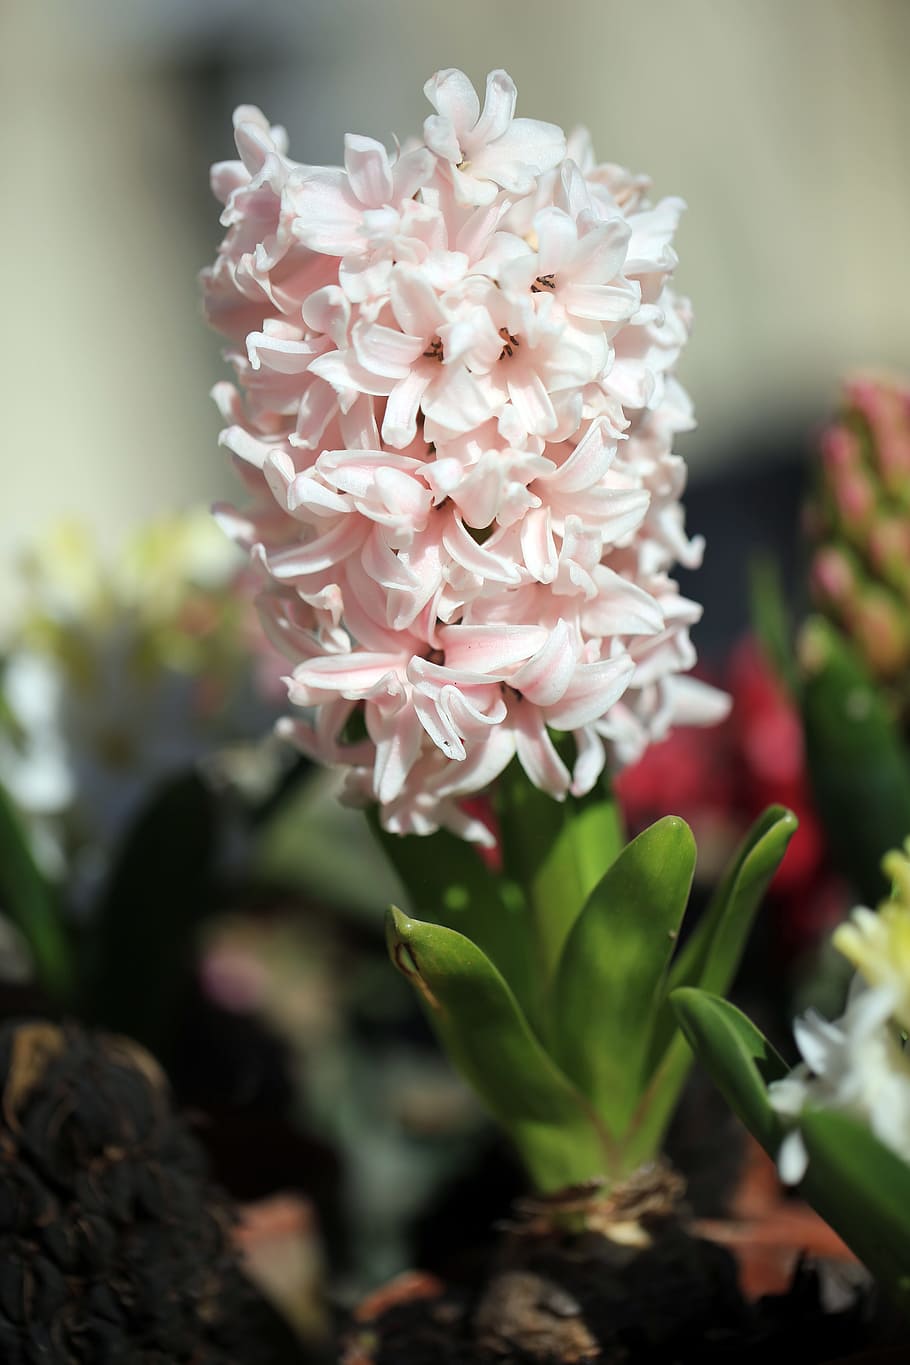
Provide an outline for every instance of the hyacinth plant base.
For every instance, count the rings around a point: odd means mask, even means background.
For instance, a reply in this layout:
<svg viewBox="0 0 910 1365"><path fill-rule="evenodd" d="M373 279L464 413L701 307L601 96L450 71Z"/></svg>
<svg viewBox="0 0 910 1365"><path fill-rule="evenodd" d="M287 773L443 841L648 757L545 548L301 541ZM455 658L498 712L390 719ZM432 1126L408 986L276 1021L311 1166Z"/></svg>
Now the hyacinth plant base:
<svg viewBox="0 0 910 1365"><path fill-rule="evenodd" d="M609 1365L699 1365L703 1362L765 1363L773 1350L803 1365L833 1365L848 1355L860 1363L870 1340L869 1304L860 1293L838 1312L826 1306L822 1273L800 1261L786 1291L751 1302L742 1294L735 1257L717 1243L700 1237L674 1212L655 1210L649 1225L651 1241L647 1247L626 1248L604 1235L565 1236L526 1225L503 1236L482 1281L447 1283L431 1275L405 1274L362 1302L342 1347L342 1365L530 1365L578 1365L584 1361Z"/></svg>

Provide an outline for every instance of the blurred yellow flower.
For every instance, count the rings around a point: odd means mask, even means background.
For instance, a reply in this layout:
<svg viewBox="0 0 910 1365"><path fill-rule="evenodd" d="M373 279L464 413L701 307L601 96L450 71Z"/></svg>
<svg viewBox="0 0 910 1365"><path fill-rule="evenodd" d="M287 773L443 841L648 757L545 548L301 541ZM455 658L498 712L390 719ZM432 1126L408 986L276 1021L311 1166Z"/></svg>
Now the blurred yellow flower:
<svg viewBox="0 0 910 1365"><path fill-rule="evenodd" d="M883 869L892 882L891 895L874 911L864 908L855 909L850 920L838 928L833 939L835 946L855 967L870 986L884 988L894 999L893 1013L904 1029L910 1030L910 838L902 851L891 851L883 861Z"/></svg>

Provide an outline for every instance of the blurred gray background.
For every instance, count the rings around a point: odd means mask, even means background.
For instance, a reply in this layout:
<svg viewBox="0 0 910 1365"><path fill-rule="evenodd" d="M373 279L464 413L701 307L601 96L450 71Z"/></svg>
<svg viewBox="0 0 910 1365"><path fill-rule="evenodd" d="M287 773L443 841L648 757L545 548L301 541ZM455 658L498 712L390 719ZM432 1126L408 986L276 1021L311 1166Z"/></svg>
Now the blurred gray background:
<svg viewBox="0 0 910 1365"><path fill-rule="evenodd" d="M195 277L219 241L218 207L208 194L207 164L232 154L230 112L236 102L256 103L291 132L291 154L301 161L339 162L345 130L382 137L418 131L427 111L421 84L439 66L461 66L481 89L486 70L504 65L519 84L519 113L591 128L598 156L650 173L658 193L681 193L690 205L679 238L678 284L695 302L696 330L682 368L701 424L682 446L695 475L793 450L831 405L839 372L854 365L906 368L910 344L910 4L903 0L549 0L329 0L11 0L0 18L0 130L6 185L1 223L6 324L1 331L5 449L0 555L10 576L13 553L49 522L70 514L85 520L108 542L141 519L230 490L230 474L215 444L217 421L206 392L222 372L218 343L201 324ZM0 603L1 613L14 597L14 573Z"/></svg>

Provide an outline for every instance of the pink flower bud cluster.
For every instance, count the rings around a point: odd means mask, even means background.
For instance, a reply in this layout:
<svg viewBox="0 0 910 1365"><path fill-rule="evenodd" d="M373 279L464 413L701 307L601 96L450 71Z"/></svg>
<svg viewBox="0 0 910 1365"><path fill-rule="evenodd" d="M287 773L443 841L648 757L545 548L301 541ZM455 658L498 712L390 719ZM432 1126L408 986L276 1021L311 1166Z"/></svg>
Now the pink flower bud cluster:
<svg viewBox="0 0 910 1365"><path fill-rule="evenodd" d="M223 522L260 568L260 610L270 638L294 664L287 687L302 715L283 727L306 754L348 770L348 799L378 803L385 828L402 833L448 828L482 842L490 836L458 803L494 780L516 754L532 782L558 799L590 790L607 762L629 762L676 722L707 723L724 714L725 698L682 674L695 662L687 628L701 615L669 575L675 561L696 566L703 546L685 536L680 500L686 467L671 451L674 435L693 426L689 399L672 373L690 326L689 305L669 288L681 200L648 201L648 181L593 158L588 134L514 116L516 88L503 70L489 74L483 107L465 74L445 69L424 86L435 112L425 120L422 138L394 151L367 137L347 136L343 168L306 166L288 159L285 134L247 106L234 115L239 160L215 165L212 178L227 234L203 282L208 318L229 340L238 386L219 384L215 395L227 425L222 434L252 496L245 510L220 509ZM574 736L569 764L554 745L553 731Z"/></svg>

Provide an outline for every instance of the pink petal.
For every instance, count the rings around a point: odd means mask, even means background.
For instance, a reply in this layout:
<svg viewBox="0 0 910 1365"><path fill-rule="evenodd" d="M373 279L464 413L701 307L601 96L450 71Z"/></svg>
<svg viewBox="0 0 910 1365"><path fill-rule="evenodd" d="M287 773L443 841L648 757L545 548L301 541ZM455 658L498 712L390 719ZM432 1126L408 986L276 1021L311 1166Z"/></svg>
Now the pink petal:
<svg viewBox="0 0 910 1365"><path fill-rule="evenodd" d="M400 795L409 774L420 753L422 729L419 719L414 710L403 705L396 713L381 717L372 706L367 708L367 724L370 735L376 745L373 785L377 800L383 804L393 801Z"/></svg>
<svg viewBox="0 0 910 1365"><path fill-rule="evenodd" d="M465 670L475 675L484 674L504 678L511 667L525 661L546 644L549 633L544 626L523 625L470 626L459 625L440 629L440 636L448 667Z"/></svg>
<svg viewBox="0 0 910 1365"><path fill-rule="evenodd" d="M619 274L623 267L631 234L631 228L625 219L618 218L593 227L580 238L572 269L572 281L579 284L605 284Z"/></svg>
<svg viewBox="0 0 910 1365"><path fill-rule="evenodd" d="M362 207L352 193L345 172L335 168L306 167L294 180L289 192L289 200L295 214L292 226L295 236L312 250L326 254L340 256L352 248L361 239Z"/></svg>
<svg viewBox="0 0 910 1365"><path fill-rule="evenodd" d="M633 676L635 665L628 655L621 654L612 659L579 666L561 701L547 712L547 723L555 729L574 730L602 717L626 690Z"/></svg>
<svg viewBox="0 0 910 1365"><path fill-rule="evenodd" d="M390 203L392 199L392 175L387 152L382 144L373 139L349 133L345 138L345 165L353 191L360 203L369 208L377 208Z"/></svg>
<svg viewBox="0 0 910 1365"><path fill-rule="evenodd" d="M395 678L402 661L400 655L371 653L363 651L345 655L325 656L313 659L295 668L289 690L292 701L301 705L316 705L323 698L339 692L350 700L361 699L373 688Z"/></svg>
<svg viewBox="0 0 910 1365"><path fill-rule="evenodd" d="M404 448L415 439L417 432L417 416L422 398L430 382L430 376L412 369L394 388L388 398L382 425L382 439L395 448Z"/></svg>
<svg viewBox="0 0 910 1365"><path fill-rule="evenodd" d="M591 726L575 730L576 756L572 777L571 794L577 797L584 796L593 789L605 767L606 761L606 751L602 740Z"/></svg>
<svg viewBox="0 0 910 1365"><path fill-rule="evenodd" d="M552 207L541 210L535 217L534 226L538 239L538 275L558 274L566 262L571 259L577 244L577 227L568 214L557 208Z"/></svg>
<svg viewBox="0 0 910 1365"><path fill-rule="evenodd" d="M619 322L628 320L636 313L640 304L640 293L636 285L620 286L593 284L581 284L572 282L560 291L560 298L567 311L578 317L607 322Z"/></svg>
<svg viewBox="0 0 910 1365"><path fill-rule="evenodd" d="M543 583L551 583L556 575L558 558L552 532L549 509L541 508L527 514L521 522L520 539L522 553L526 567L537 581Z"/></svg>
<svg viewBox="0 0 910 1365"><path fill-rule="evenodd" d="M292 581L332 567L346 558L355 551L363 540L366 526L352 515L341 520L338 525L324 535L306 544L297 544L268 553L267 560L269 570L278 581Z"/></svg>
<svg viewBox="0 0 910 1365"><path fill-rule="evenodd" d="M510 726L515 737L516 751L522 766L533 784L558 800L564 800L570 785L570 774L558 754L546 729L541 712L525 701L513 706L510 711Z"/></svg>
<svg viewBox="0 0 910 1365"><path fill-rule="evenodd" d="M378 324L366 325L356 324L352 336L354 352L361 366L370 373L398 380L405 378L410 372L413 365L425 348L425 340Z"/></svg>
<svg viewBox="0 0 910 1365"><path fill-rule="evenodd" d="M443 545L454 560L469 571L493 582L516 584L520 581L520 574L516 566L506 559L488 551L471 537L458 519L453 517L449 520L442 537Z"/></svg>
<svg viewBox="0 0 910 1365"><path fill-rule="evenodd" d="M593 422L588 431L569 456L552 474L544 476L548 486L564 493L590 489L604 477L615 459L616 443L608 440L606 425L601 421Z"/></svg>
<svg viewBox="0 0 910 1365"><path fill-rule="evenodd" d="M470 145L487 143L502 137L506 132L513 118L517 97L517 91L514 83L505 71L500 69L490 72L487 77L484 106L482 113L470 133Z"/></svg>
<svg viewBox="0 0 910 1365"><path fill-rule="evenodd" d="M457 68L441 69L426 82L423 88L425 96L439 114L451 122L459 136L474 127L480 115L480 105L475 89L467 76Z"/></svg>
<svg viewBox="0 0 910 1365"><path fill-rule="evenodd" d="M421 270L402 264L395 267L391 274L389 287L390 301L396 319L404 332L423 338L425 343L432 337L443 317L438 296Z"/></svg>
<svg viewBox="0 0 910 1365"><path fill-rule="evenodd" d="M547 390L539 375L532 371L526 371L520 378L507 380L509 396L517 412L527 431L533 435L544 436L553 431L556 425L556 415Z"/></svg>
<svg viewBox="0 0 910 1365"><path fill-rule="evenodd" d="M535 705L545 707L552 706L564 696L578 666L568 627L564 621L559 621L551 633L547 642L535 655L509 678L509 685L519 691L524 699Z"/></svg>

